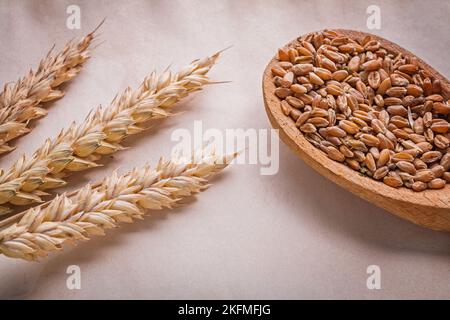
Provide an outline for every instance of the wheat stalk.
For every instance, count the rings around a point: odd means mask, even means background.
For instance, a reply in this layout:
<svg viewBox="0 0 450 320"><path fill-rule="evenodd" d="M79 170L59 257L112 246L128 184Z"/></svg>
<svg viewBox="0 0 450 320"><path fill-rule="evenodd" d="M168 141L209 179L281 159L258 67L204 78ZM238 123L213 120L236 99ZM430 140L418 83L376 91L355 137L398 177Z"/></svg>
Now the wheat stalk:
<svg viewBox="0 0 450 320"><path fill-rule="evenodd" d="M86 240L93 235L104 235L104 230L115 227L121 222L131 223L136 219L142 219L147 209L155 210L170 208L181 200L208 187L208 178L226 167L237 154L218 156L213 152L193 157L189 161L169 160L161 159L155 169L145 166L120 176L115 172L96 187L87 185L78 191L73 196L61 195L44 205L39 206L29 209L18 222L0 231L0 253L10 257L31 260L36 260L52 251L61 249L64 243Z"/></svg>
<svg viewBox="0 0 450 320"><path fill-rule="evenodd" d="M101 24L96 29L78 41L69 41L61 51L56 54L52 55L53 48L49 52L44 59L41 60L36 71L30 70L28 74L14 83L7 83L0 95L0 154L11 151L15 148L8 145L8 141L18 137L30 131L28 124L30 120L46 115L47 111L41 107L42 103L61 98L64 94L63 90L57 89L60 85L74 78L81 70L83 63L90 57L89 46L94 38L94 34Z"/></svg>
<svg viewBox="0 0 450 320"><path fill-rule="evenodd" d="M26 205L42 201L41 196L46 194L44 190L57 188L67 183L62 179L69 171L79 171L98 166L96 162L102 155L110 154L122 149L120 142L128 136L140 132L145 129L145 124L148 120L164 118L170 116L170 107L193 91L200 90L205 84L212 83L206 75L219 56L220 52L200 60L196 60L178 73L174 74L167 70L159 77L154 71L147 77L135 92L128 88L112 101L111 105L106 108L99 107L89 114L85 121L79 125L74 123L66 130L62 131L54 140L47 139L42 147L38 149L30 160L23 156L6 172L0 173L0 204L9 203L16 205ZM8 208L3 207L3 212L7 212Z"/></svg>

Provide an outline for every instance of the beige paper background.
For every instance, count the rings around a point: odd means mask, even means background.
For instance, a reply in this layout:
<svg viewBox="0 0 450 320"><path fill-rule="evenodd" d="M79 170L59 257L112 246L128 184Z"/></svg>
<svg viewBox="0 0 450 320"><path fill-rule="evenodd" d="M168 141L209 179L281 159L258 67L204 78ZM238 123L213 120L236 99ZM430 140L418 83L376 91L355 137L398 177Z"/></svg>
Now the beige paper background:
<svg viewBox="0 0 450 320"><path fill-rule="evenodd" d="M450 298L450 235L421 228L399 219L345 191L319 175L294 156L284 144L280 144L280 171L274 176L260 176L258 165L234 165L215 181L213 186L185 208L153 214L144 221L121 227L100 238L53 256L39 263L31 263L0 257L0 298L38 298L75 298L223 299L384 298ZM194 120L203 120L203 128L269 128L261 98L261 75L265 65L279 46L301 34L327 27L345 27L366 31L366 8L370 3L381 6L382 26L376 33L410 49L448 77L450 73L448 52L450 45L448 23L450 1L125 1L17 1L1 0L0 5L0 83L14 80L36 65L54 42L59 49L70 38L87 33L103 18L108 18L101 30L101 43L80 75L68 86L65 98L49 105L50 115L37 122L32 133L18 141L16 151L0 159L1 167L6 168L22 153L31 154L46 137L52 137L74 120L81 121L92 107L107 103L128 85L135 87L154 68L162 70L172 62L174 71L194 59L233 44L210 75L216 80L232 80L232 83L210 87L181 104L179 110L188 111L165 122L150 133L126 140L130 149L104 161L105 167L86 172L71 180L70 190L101 178L119 167L124 171L147 161L154 163L160 155L168 155L174 143L170 141L171 132L177 128L193 129ZM65 25L66 6L77 3L82 9L82 30L68 30ZM366 289L366 267L373 264L380 265L382 273L382 290ZM66 267L77 264L82 270L82 290L66 289Z"/></svg>

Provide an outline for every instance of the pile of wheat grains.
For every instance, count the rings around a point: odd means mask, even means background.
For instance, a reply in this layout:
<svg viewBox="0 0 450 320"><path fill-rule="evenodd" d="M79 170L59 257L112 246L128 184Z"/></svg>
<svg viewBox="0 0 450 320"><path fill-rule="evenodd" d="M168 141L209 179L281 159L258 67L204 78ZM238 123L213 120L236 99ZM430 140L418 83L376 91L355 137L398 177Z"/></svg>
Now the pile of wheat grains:
<svg viewBox="0 0 450 320"><path fill-rule="evenodd" d="M284 114L292 119L307 140L327 154L329 158L345 164L354 170L396 188L403 186L418 191L443 188L450 179L450 131L450 101L443 96L441 82L419 66L417 58L403 55L383 48L379 41L368 36L362 39L352 39L329 30L304 35L288 46L278 50L278 63L271 69L275 86L275 94L280 100L280 105Z"/></svg>

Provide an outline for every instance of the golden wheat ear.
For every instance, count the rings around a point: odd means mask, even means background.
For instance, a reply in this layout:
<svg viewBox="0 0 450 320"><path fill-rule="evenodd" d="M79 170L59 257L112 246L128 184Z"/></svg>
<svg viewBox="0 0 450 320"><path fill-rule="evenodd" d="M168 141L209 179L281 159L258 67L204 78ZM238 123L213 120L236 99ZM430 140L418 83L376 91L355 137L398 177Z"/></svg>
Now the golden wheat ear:
<svg viewBox="0 0 450 320"><path fill-rule="evenodd" d="M142 219L147 210L159 210L165 208L171 208L181 200L201 191L209 186L208 182L210 177L224 169L235 157L237 153L221 156L216 155L212 150L206 153L202 152L201 157L194 157L181 161L177 159L167 160L161 159L155 168L148 166L136 169L124 175L120 175L116 172L96 185L88 185L71 194L64 194L43 205L32 208L21 214L21 219L17 222L0 231L0 253L10 257L34 260L46 256L49 252L62 249L62 245L67 242L76 242L89 239L92 235L104 235L104 230L115 227L120 223L130 223L137 219Z"/></svg>
<svg viewBox="0 0 450 320"><path fill-rule="evenodd" d="M69 41L60 52L53 54L53 47L41 61L35 71L31 70L28 74L14 83L6 83L0 95L0 154L12 151L15 147L10 146L8 142L27 133L31 130L28 125L31 120L47 115L47 111L43 107L43 103L58 99L63 97L64 93L59 87L64 83L69 81L75 77L80 71L85 61L89 59L90 55L89 47L94 39L95 33L103 23L103 20L95 30L77 41Z"/></svg>
<svg viewBox="0 0 450 320"><path fill-rule="evenodd" d="M47 194L46 190L58 188L66 184L64 178L69 172L85 170L99 165L96 161L104 155L108 155L123 149L120 144L126 137L141 132L146 128L145 123L150 120L166 118L172 115L170 111L174 104L182 99L192 92L198 91L211 82L207 74L219 57L220 52L210 56L194 61L179 72L174 74L167 70L159 77L154 71L145 79L137 90L126 89L121 95L116 96L109 106L105 108L99 107L91 111L85 121L80 124L73 123L70 127L64 130L53 140L47 139L43 146L37 150L31 158L23 156L8 170L0 173L0 204L25 205L42 202L41 197ZM0 207L0 214L8 212L8 207Z"/></svg>

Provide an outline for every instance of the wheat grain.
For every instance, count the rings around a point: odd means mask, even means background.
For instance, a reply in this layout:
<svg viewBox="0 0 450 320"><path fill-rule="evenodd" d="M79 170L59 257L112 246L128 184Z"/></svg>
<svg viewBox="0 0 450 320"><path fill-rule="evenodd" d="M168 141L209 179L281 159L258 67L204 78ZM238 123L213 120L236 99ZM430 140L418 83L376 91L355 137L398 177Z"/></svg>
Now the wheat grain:
<svg viewBox="0 0 450 320"><path fill-rule="evenodd" d="M154 72L144 80L138 90L134 91L128 88L106 108L99 107L90 113L84 122L80 124L73 123L68 129L63 131L53 140L48 139L42 147L38 149L30 159L23 156L6 172L0 174L0 204L9 203L16 205L25 205L42 201L41 196L47 194L42 190L54 189L67 183L62 179L68 172L85 170L97 166L96 161L103 155L110 154L122 149L120 142L128 136L142 131L145 127L144 123L149 120L164 118L171 115L170 108L177 102L192 92L199 90L205 85L211 83L207 73L214 64L219 56L220 52L200 60L195 60L180 72L175 74L168 71L159 76ZM8 208L4 207L3 212L7 212Z"/></svg>
<svg viewBox="0 0 450 320"><path fill-rule="evenodd" d="M10 257L34 260L47 255L50 251L61 250L63 243L87 240L93 235L104 235L104 230L115 227L121 222L131 223L136 219L142 219L147 209L155 210L170 208L181 200L208 187L208 178L226 167L237 154L217 156L213 151L193 158L189 161L167 160L161 159L154 170L147 166L132 171L123 175L119 175L115 172L96 187L87 185L72 196L60 195L45 205L32 208L26 211L20 221L0 231L0 253Z"/></svg>
<svg viewBox="0 0 450 320"><path fill-rule="evenodd" d="M386 49L379 40L369 38L350 38L333 31L323 31L309 34L301 37L287 47L278 50L278 61L271 69L275 86L274 95L279 98L281 111L294 122L307 140L327 154L329 158L343 163L356 171L397 188L404 186L417 191L443 188L448 179L441 179L450 168L442 165L450 160L442 160L447 154L450 158L450 103L448 90L444 90L441 81L421 67L418 58ZM418 171L428 169L424 174ZM418 173L412 175L414 169ZM400 161L400 166L395 164Z"/></svg>
<svg viewBox="0 0 450 320"><path fill-rule="evenodd" d="M47 111L41 107L42 103L61 98L64 94L63 90L57 89L60 85L74 78L81 70L83 64L90 56L89 47L94 38L94 34L101 24L94 31L77 41L71 41L59 52L53 55L51 50L44 59L41 60L36 71L31 70L28 74L14 83L9 83L5 85L3 90L0 94L0 154L11 151L15 148L8 145L9 141L22 135L29 132L28 124L30 120L46 115Z"/></svg>

